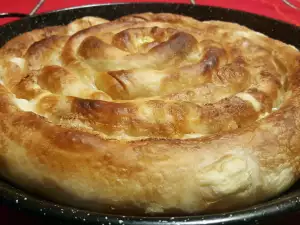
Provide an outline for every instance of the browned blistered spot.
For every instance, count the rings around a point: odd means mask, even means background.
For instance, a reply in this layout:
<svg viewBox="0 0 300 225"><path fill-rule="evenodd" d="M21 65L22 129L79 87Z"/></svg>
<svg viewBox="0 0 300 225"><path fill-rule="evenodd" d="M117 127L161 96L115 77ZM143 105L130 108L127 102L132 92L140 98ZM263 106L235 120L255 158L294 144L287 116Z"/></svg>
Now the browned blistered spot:
<svg viewBox="0 0 300 225"><path fill-rule="evenodd" d="M159 42L166 41L168 38L178 32L177 31L176 29L168 28L153 27L150 32L151 32L152 37L156 40L155 41Z"/></svg>
<svg viewBox="0 0 300 225"><path fill-rule="evenodd" d="M34 43L30 46L26 53L25 57L28 61L28 67L33 70L37 70L41 68L43 64L48 63L49 59L50 56L56 51L60 52L63 45L67 41L68 37L66 36L59 36L55 35L50 37Z"/></svg>
<svg viewBox="0 0 300 225"><path fill-rule="evenodd" d="M65 68L58 66L45 66L40 72L39 76L37 78L37 82L42 89L44 89L48 90L53 93L61 93L63 90L63 85L67 83L71 83L76 80L76 76L71 74Z"/></svg>
<svg viewBox="0 0 300 225"><path fill-rule="evenodd" d="M124 99L128 98L127 96L129 95L127 87L126 82L130 82L130 78L129 76L131 72L130 70L121 70L117 71L110 71L106 73L113 78L115 82L114 81L114 85L106 85L105 91L111 96L115 99Z"/></svg>
<svg viewBox="0 0 300 225"><path fill-rule="evenodd" d="M153 48L159 45L160 43L161 42L154 41L153 42L145 43L140 47L140 51L143 53L145 53L149 51Z"/></svg>
<svg viewBox="0 0 300 225"><path fill-rule="evenodd" d="M41 93L42 90L39 88L34 88L34 84L36 83L36 76L38 72L36 71L32 71L34 72L29 73L17 84L11 89L14 94L15 94L17 98L21 98L29 100L32 99Z"/></svg>
<svg viewBox="0 0 300 225"><path fill-rule="evenodd" d="M201 62L191 65L185 66L181 68L180 69L180 73L185 76L190 77L190 79L193 77L197 79L201 82L205 82L210 80L211 78L212 71L218 68L218 65L220 61L220 56L221 58L224 54L226 52L222 49L211 47L212 48L208 48L204 54L203 58L199 61ZM195 83L195 82L196 81L192 82Z"/></svg>
<svg viewBox="0 0 300 225"><path fill-rule="evenodd" d="M134 52L134 51L131 40L131 36L129 32L125 32L128 30L125 30L115 35L114 36L112 40L112 44L124 51L127 51Z"/></svg>
<svg viewBox="0 0 300 225"><path fill-rule="evenodd" d="M248 71L242 66L238 64L233 63L231 64L226 64L226 65L222 67L217 71L212 74L212 82L219 85L247 85L247 81L248 82L250 77Z"/></svg>
<svg viewBox="0 0 300 225"><path fill-rule="evenodd" d="M197 44L197 40L191 35L183 32L178 32L170 37L170 39L166 42L165 42L158 46L152 49L150 52L155 51L156 51L159 53L160 51L170 49L170 50L165 53L169 54L167 53L172 54L176 53L178 55L186 55L193 47L193 46Z"/></svg>
<svg viewBox="0 0 300 225"><path fill-rule="evenodd" d="M275 75L267 71L262 71L259 76L260 76L259 79L257 87L260 90L264 91L270 98L275 99L278 97L278 90L280 90L282 86L278 76L276 73Z"/></svg>
<svg viewBox="0 0 300 225"><path fill-rule="evenodd" d="M133 103L117 103L98 100L91 100L85 99L75 98L73 102L72 111L80 112L84 113L85 112L93 112L98 113L102 117L106 115L111 116L115 116L113 115L120 116L127 116L135 112L135 108Z"/></svg>
<svg viewBox="0 0 300 225"><path fill-rule="evenodd" d="M125 55L125 52L121 51L120 49L116 48L113 46L108 44L94 36L90 36L90 37L85 38L80 45L78 49L78 54L82 57L86 59L94 58L95 59L106 59L104 58L115 59L120 58L120 57Z"/></svg>
<svg viewBox="0 0 300 225"><path fill-rule="evenodd" d="M221 61L224 61L221 59L226 59L226 51L224 49L216 47L210 47L206 49L206 52L203 58L203 60L208 68L209 69L211 69L217 67Z"/></svg>
<svg viewBox="0 0 300 225"><path fill-rule="evenodd" d="M167 105L167 114L169 114L172 116L175 132L179 133L184 133L186 130L186 122L188 119L188 107L184 107L187 105L180 103L175 103Z"/></svg>
<svg viewBox="0 0 300 225"><path fill-rule="evenodd" d="M58 96L54 95L49 95L41 98L39 102L37 104L35 109L37 113L39 113L43 115L48 113L50 112L55 114L55 109L60 100Z"/></svg>
<svg viewBox="0 0 300 225"><path fill-rule="evenodd" d="M211 121L211 126L220 125L222 130L232 130L242 126L246 126L253 121L258 118L259 114L255 111L250 103L244 101L237 97L234 96L229 98L225 98L214 104L206 105L202 113L205 113L205 116L202 118L207 118L203 121Z"/></svg>
<svg viewBox="0 0 300 225"><path fill-rule="evenodd" d="M118 127L122 128L123 125L125 130L127 126L129 128L131 127L127 124L131 122L135 116L136 108L134 104L126 103L117 103L109 102L98 100L91 100L75 98L73 102L71 111L79 115L79 117L87 117L91 123L95 126L99 128L101 127L104 131L109 133L119 129Z"/></svg>

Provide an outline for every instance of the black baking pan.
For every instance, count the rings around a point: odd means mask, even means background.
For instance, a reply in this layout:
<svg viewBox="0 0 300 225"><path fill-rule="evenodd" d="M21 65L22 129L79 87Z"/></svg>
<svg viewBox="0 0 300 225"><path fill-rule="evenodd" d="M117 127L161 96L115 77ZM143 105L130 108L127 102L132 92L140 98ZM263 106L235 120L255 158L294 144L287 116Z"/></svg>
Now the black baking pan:
<svg viewBox="0 0 300 225"><path fill-rule="evenodd" d="M103 214L74 208L53 203L23 191L3 180L0 180L0 203L26 212L34 215L44 217L49 224L101 224L114 225L112 224L153 225L184 224L182 225L207 224L213 225L220 224L236 224L240 225L247 224L265 224L265 222L273 220L278 217L283 217L292 212L300 211L300 185L298 181L289 191L273 199L246 209L219 214L201 215L194 215L171 217L149 217L135 216L113 215ZM37 28L41 28L46 26L61 25L67 24L75 19L85 16L97 16L109 19L114 19L127 14L147 12L166 12L187 15L195 18L199 20L220 20L239 23L259 32L261 32L271 37L293 45L300 50L300 28L283 22L257 15L239 11L214 7L183 4L155 3L125 3L123 4L115 4L93 5L60 10L33 16L26 16L19 20L0 27L0 47L12 38L20 34Z"/></svg>

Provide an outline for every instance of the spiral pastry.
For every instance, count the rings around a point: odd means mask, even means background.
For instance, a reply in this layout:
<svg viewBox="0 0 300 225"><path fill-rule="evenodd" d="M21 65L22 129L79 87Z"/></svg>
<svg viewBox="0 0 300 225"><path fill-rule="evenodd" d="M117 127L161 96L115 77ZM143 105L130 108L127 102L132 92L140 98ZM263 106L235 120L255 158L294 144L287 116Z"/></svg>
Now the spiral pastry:
<svg viewBox="0 0 300 225"><path fill-rule="evenodd" d="M48 27L22 34L6 43L0 50L0 175L28 191L37 193L48 199L75 207L100 211L138 212L148 214L216 212L246 207L268 199L286 190L298 180L300 156L300 53L296 48L234 23L215 21L199 21L182 15L145 13L125 16L112 21L94 17L84 17L64 26Z"/></svg>

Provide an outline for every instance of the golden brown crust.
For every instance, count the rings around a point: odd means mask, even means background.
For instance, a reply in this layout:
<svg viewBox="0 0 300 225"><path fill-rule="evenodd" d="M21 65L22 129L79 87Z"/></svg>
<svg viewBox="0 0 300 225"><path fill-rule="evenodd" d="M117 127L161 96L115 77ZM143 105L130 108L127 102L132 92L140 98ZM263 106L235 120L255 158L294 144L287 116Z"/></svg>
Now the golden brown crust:
<svg viewBox="0 0 300 225"><path fill-rule="evenodd" d="M46 28L25 33L13 39L1 48L0 75L0 175L31 191L35 191L52 200L77 207L108 212L129 213L165 214L211 212L230 210L258 203L286 190L299 178L300 114L300 52L293 47L236 24L218 21L201 22L185 16L163 13L157 14L146 13L125 16L114 21L91 17L79 19L66 26Z"/></svg>

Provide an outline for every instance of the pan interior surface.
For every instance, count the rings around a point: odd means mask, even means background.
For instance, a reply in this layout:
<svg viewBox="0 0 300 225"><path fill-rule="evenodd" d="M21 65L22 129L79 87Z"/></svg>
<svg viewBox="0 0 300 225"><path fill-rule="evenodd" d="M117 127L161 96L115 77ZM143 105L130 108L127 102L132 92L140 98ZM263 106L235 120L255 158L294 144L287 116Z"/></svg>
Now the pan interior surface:
<svg viewBox="0 0 300 225"><path fill-rule="evenodd" d="M164 12L186 15L199 20L221 20L231 22L235 22L254 30L265 34L272 38L277 39L300 48L300 28L292 25L249 13L220 8L214 7L179 4L149 3L115 4L85 6L61 10L25 18L0 27L0 46L4 45L10 39L22 33L47 26L64 25L78 18L86 16L98 16L111 20L126 15L136 13L151 12L155 13ZM67 221L79 222L83 222L94 224L159 224L174 224L174 223L187 224L258 224L261 220L290 212L296 211L300 209L300 187L297 182L289 191L274 199L249 208L233 212L229 212L220 214L204 215L194 215L175 217L146 217L115 215L109 215L77 209L56 204L49 201L45 201L22 191L6 182L1 180L0 183L0 195L5 204L23 209L42 216L47 215Z"/></svg>

